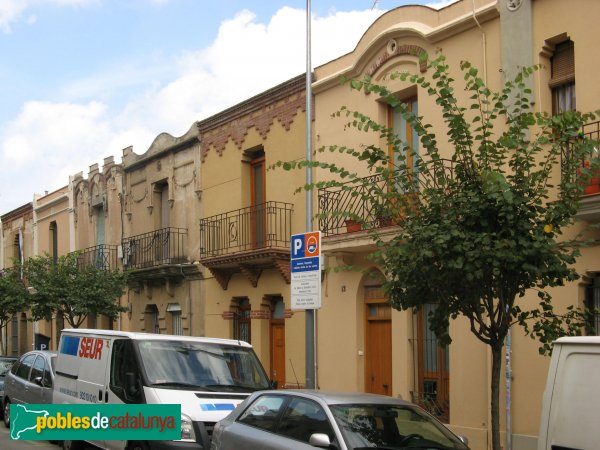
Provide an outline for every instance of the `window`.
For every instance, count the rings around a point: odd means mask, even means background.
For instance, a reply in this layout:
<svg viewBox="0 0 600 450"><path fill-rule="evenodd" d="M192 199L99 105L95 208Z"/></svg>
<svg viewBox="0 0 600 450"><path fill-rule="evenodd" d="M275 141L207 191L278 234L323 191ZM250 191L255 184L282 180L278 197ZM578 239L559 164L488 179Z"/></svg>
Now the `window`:
<svg viewBox="0 0 600 450"><path fill-rule="evenodd" d="M237 311L234 312L234 322L233 337L234 339L244 341L250 343L251 341L251 306L248 298L242 298L237 301Z"/></svg>
<svg viewBox="0 0 600 450"><path fill-rule="evenodd" d="M569 110L576 110L575 77L574 46L573 41L568 40L555 45L555 52L551 58L551 79L549 85L552 90L553 114L559 114Z"/></svg>
<svg viewBox="0 0 600 450"><path fill-rule="evenodd" d="M587 287L586 294L586 307L590 309L595 309L600 311L600 276L596 276L593 280L591 285ZM594 314L592 321L592 326L595 331L595 335L600 335L600 314Z"/></svg>
<svg viewBox="0 0 600 450"><path fill-rule="evenodd" d="M319 404L311 400L303 398L272 395L262 395L239 417L238 421L247 425L277 434L301 442L308 443L311 435L317 433L327 434L332 442L336 436L324 410Z"/></svg>
<svg viewBox="0 0 600 450"><path fill-rule="evenodd" d="M44 358L43 357L38 355L34 363L31 371L29 380L32 382L35 382L35 379L39 377L40 381L43 380L44 376L45 366Z"/></svg>
<svg viewBox="0 0 600 450"><path fill-rule="evenodd" d="M265 395L258 398L255 402L251 404L238 420L239 422L258 428L269 431L275 431L277 423L277 420L285 404L285 397L269 395Z"/></svg>
<svg viewBox="0 0 600 450"><path fill-rule="evenodd" d="M143 400L139 367L136 358L131 340L127 339L116 339L113 344L113 350L111 356L110 379L110 388L124 403L139 403Z"/></svg>
<svg viewBox="0 0 600 450"><path fill-rule="evenodd" d="M29 378L30 371L33 365L36 354L31 354L33 355L28 355L24 357L19 365L15 375L26 380Z"/></svg>
<svg viewBox="0 0 600 450"><path fill-rule="evenodd" d="M390 161L390 170L396 170L401 167L405 167L412 173L416 173L416 167L417 157L419 153L419 137L417 133L407 120L404 118L400 112L388 106L388 125L402 142L402 148L397 148L391 145L388 150ZM418 115L418 103L416 96L402 101L407 105L407 110L413 114Z"/></svg>
<svg viewBox="0 0 600 450"><path fill-rule="evenodd" d="M167 311L170 315L171 329L171 334L176 335L183 335L182 320L182 315L181 306L177 303L169 303L167 306Z"/></svg>
<svg viewBox="0 0 600 450"><path fill-rule="evenodd" d="M329 436L330 441L333 441L335 435L328 420L327 416L323 409L315 402L307 399L297 398L293 398L289 403L281 419L277 430L277 434L303 442L308 443L311 435L315 433L323 433Z"/></svg>
<svg viewBox="0 0 600 450"><path fill-rule="evenodd" d="M54 262L56 263L58 259L58 234L57 225L54 221L50 223L49 230L49 241L50 245L49 252L52 257Z"/></svg>
<svg viewBox="0 0 600 450"><path fill-rule="evenodd" d="M417 361L418 383L416 396L413 400L439 419L443 421L449 421L449 345L442 347L438 345L437 335L429 328L429 315L433 313L436 308L435 303L429 303L422 306L417 315L417 328L418 336L416 341L417 347Z"/></svg>

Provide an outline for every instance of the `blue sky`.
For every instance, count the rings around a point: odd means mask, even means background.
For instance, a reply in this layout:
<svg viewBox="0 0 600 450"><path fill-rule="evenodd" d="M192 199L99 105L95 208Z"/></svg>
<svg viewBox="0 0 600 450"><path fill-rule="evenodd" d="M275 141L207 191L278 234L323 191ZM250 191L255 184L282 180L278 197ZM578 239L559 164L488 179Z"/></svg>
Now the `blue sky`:
<svg viewBox="0 0 600 450"><path fill-rule="evenodd" d="M305 0L216 1L202 0L0 0L0 99L0 216L32 200L34 195L57 189L67 184L70 176L82 170L86 176L89 166L113 154L119 163L123 148L130 146L139 154L144 153L157 135L163 131L178 136L186 132L195 121L205 118L303 72L305 68ZM360 37L377 16L390 9L406 4L444 5L449 0L312 0L312 54L314 67L352 50Z"/></svg>

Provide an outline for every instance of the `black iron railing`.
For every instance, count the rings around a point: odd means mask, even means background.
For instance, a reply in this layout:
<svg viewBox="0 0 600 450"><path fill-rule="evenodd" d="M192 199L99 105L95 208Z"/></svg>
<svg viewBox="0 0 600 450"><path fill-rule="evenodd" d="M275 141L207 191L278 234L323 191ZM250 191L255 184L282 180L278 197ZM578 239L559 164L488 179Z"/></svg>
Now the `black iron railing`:
<svg viewBox="0 0 600 450"><path fill-rule="evenodd" d="M161 265L178 264L187 262L186 246L187 230L180 228L164 228L123 239L123 265L129 269L137 269L161 266Z"/></svg>
<svg viewBox="0 0 600 450"><path fill-rule="evenodd" d="M116 270L118 267L118 253L116 245L108 245L103 244L86 248L78 252L77 263L79 268L90 267L95 267L99 269L109 271Z"/></svg>
<svg viewBox="0 0 600 450"><path fill-rule="evenodd" d="M596 150L594 158L600 158L600 154L597 149L600 149L600 120L583 125L581 132L581 137L589 139L596 142ZM588 181L583 193L585 195L594 194L600 192L600 176L592 176ZM563 176L568 176L570 180L576 180L581 174L583 169L590 166L590 159L581 162L575 170L575 173L565 173L563 168ZM563 150L562 155L562 162L563 166L568 161L573 158L572 143L568 142Z"/></svg>
<svg viewBox="0 0 600 450"><path fill-rule="evenodd" d="M388 193L399 188L396 178L387 173L374 175L351 181L338 186L319 189L318 194L319 216L319 227L324 236L337 235L357 231L363 228L380 228L389 226L393 224L393 218L382 216L379 205L389 200ZM434 173L436 169L444 172L444 176L450 180L453 176L453 161L443 159L441 164L432 167L427 179L424 173L420 174L415 170L412 176L414 181L414 190L406 195L413 195L429 184L437 186L438 180L443 175ZM380 198L379 204L375 201Z"/></svg>
<svg viewBox="0 0 600 450"><path fill-rule="evenodd" d="M272 248L289 248L290 241L293 204L271 201L251 207L231 211L202 219L200 223L200 257L204 258L236 253L257 249Z"/></svg>

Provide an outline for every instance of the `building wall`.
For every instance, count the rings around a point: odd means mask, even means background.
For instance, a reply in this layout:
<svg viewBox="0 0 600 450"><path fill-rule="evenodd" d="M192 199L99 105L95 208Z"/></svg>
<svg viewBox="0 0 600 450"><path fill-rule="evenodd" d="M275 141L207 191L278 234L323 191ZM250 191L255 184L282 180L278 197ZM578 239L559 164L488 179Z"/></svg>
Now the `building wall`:
<svg viewBox="0 0 600 450"><path fill-rule="evenodd" d="M299 160L305 155L306 122L304 85L301 78L297 77L200 123L203 162L201 173L202 197L202 216L207 218L251 207L251 160L256 151L263 151L265 160L265 201L270 202L293 203L291 233L305 232L305 195L293 193L303 183L304 173L269 168L278 161ZM239 299L247 298L250 304L251 343L268 373L272 376L270 326L272 315L272 300L281 297L284 303L285 351L285 375L284 386L305 386L305 312L291 310L289 275L289 266L282 270L271 265L252 274L258 278L254 281L238 268L224 288L208 269L204 271L203 291L206 299L206 335L230 338L234 337L234 317ZM248 258L244 265L257 268L252 258L263 250L248 248L231 257ZM289 245L282 249L288 253L287 260L289 265Z"/></svg>
<svg viewBox="0 0 600 450"><path fill-rule="evenodd" d="M174 314L181 315L181 333L185 335L204 336L204 302L199 284L198 257L199 240L198 231L200 212L199 178L200 164L200 151L197 128L193 124L189 131L181 137L174 137L164 133L160 134L144 154L136 155L130 147L123 150L124 189L123 238L136 238L143 237L138 246L136 255L152 258L160 252L158 239L165 239L166 245L173 241L176 247L169 248L179 256L176 262L170 254L168 260L156 264L150 260L145 267L133 266L134 261L123 248L123 265L131 273L128 291L123 303L129 305L131 312L123 315L123 328L135 331L156 332L172 334L177 331L173 326ZM163 188L167 190L165 196L161 197ZM158 318L158 323L154 325L154 315Z"/></svg>
<svg viewBox="0 0 600 450"><path fill-rule="evenodd" d="M460 1L437 12L423 7L401 7L390 11L375 21L352 52L315 69L315 139L318 145L344 145L356 148L371 143L382 145L377 138L343 126L346 120L332 121L329 116L343 105L386 123L386 109L373 94L349 93L348 85L338 86L340 75L361 78L367 73L403 98L417 95L419 112L434 128L438 137L441 157L447 157L452 149L443 143L446 129L434 100L421 90L385 76L396 70L422 74L415 51L425 50L431 55L440 49L446 57L453 77L460 87L459 61L467 60L480 70L480 75L492 89L500 89L507 73L515 71L512 65L542 64L532 79L536 110L551 113L550 68L551 44L563 33L575 42L575 53L577 110L588 111L598 109L599 87L593 80L599 62L593 56L597 42L593 21L599 12L600 3L581 1L569 2L537 0L523 2L515 11L509 10L506 1ZM318 383L321 388L340 388L346 390L365 390L365 309L362 290L364 285L363 274L352 271L328 272L323 287L323 306L318 315ZM450 427L469 438L471 449L486 449L491 443L490 393L491 356L487 347L475 339L465 319L457 319L449 325L453 341L450 347ZM512 363L511 418L513 450L535 448L543 392L549 359L538 354L538 344L516 327L512 330ZM392 394L410 399L415 389L415 361L411 342L415 323L410 312L392 312ZM374 250L367 238L351 234L323 239L327 268L350 263L361 269L369 268L368 254ZM583 306L585 287L599 270L597 262L598 246L583 249L576 267L583 279L551 291L557 310L563 310L569 305ZM363 164L349 158L325 153L320 159L335 161L367 175ZM600 216L591 213L566 233L565 240L598 220ZM501 388L501 429L506 430L506 405L504 379ZM537 306L535 293L529 293L522 301L522 309ZM463 104L468 104L468 93L457 87L456 94ZM318 171L317 180L327 179L328 174ZM398 52L389 52L392 38Z"/></svg>

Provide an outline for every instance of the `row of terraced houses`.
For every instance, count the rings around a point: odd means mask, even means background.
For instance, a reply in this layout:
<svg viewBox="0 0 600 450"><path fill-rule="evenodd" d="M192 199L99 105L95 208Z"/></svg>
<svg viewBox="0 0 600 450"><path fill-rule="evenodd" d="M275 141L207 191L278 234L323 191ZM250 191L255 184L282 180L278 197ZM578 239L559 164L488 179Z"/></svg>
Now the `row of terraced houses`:
<svg viewBox="0 0 600 450"><path fill-rule="evenodd" d="M532 81L536 110L556 113L572 108L590 112L600 107L600 61L598 57L600 2L592 0L460 0L438 11L422 6L401 6L382 15L368 28L352 52L313 69L313 111L306 112L305 75L301 75L204 120L193 123L182 137L160 134L143 154L126 147L120 164L110 157L71 177L63 189L33 197L33 201L1 216L0 268L45 252L56 256L76 251L88 260L106 267L127 269L131 274L125 294L117 301L128 310L114 321L103 317L88 317L86 326L148 332L233 338L251 342L270 376L282 387L302 387L305 382L305 312L290 308L290 235L305 231L306 198L293 192L304 183L304 173L267 169L274 161L304 159L307 113L312 121L312 146L381 144L344 127L329 116L343 104L394 126L418 152L419 143L403 119L372 94L352 93L338 79L368 75L387 86L444 135L443 121L433 99L415 85L385 77L393 70L428 74L417 55L442 50L457 80L460 60L467 60L479 68L488 86L497 89L520 67L541 64ZM319 388L382 393L418 402L440 417L456 432L469 438L472 449L489 449L490 426L489 393L491 365L489 349L472 336L464 319L455 319L450 326L453 343L440 349L424 323L425 311L393 311L378 285L379 268L366 258L374 248L365 231L353 229L340 218L315 219L313 229L321 231L325 269L351 263L368 271L322 271L322 308L316 312L317 384ZM512 335L511 415L502 417L502 430L511 429L514 450L534 449L548 359L538 355L537 344L517 330ZM600 248L587 247L575 265L582 279L551 291L558 309L571 305L600 306ZM64 324L59 316L48 321L28 322L29 311L14 316L6 329L7 353L17 355L44 341L54 349ZM345 205L368 222L394 234L394 226L378 222L375 213L357 197L345 198L341 190L324 189L312 192L315 215ZM600 186L594 177L584 194L573 232L600 221ZM599 123L589 123L582 132L598 140ZM329 175L316 169L312 178L324 181ZM452 149L440 141L440 154L449 156ZM348 159L343 164L363 171L356 161ZM523 300L534 305L535 294ZM467 92L456 93L467 101Z"/></svg>

